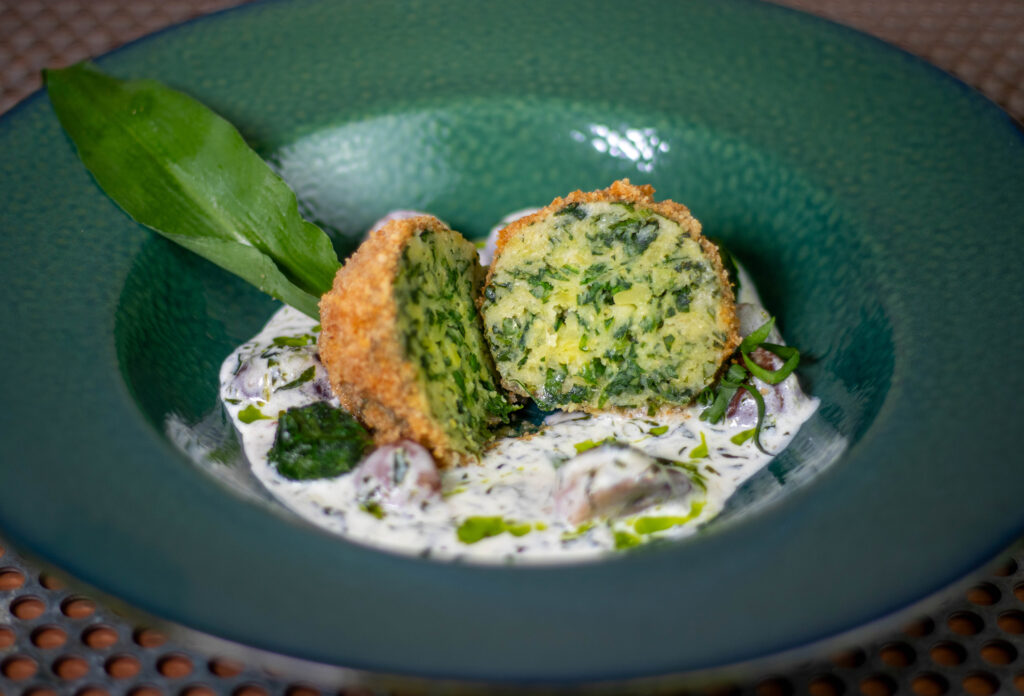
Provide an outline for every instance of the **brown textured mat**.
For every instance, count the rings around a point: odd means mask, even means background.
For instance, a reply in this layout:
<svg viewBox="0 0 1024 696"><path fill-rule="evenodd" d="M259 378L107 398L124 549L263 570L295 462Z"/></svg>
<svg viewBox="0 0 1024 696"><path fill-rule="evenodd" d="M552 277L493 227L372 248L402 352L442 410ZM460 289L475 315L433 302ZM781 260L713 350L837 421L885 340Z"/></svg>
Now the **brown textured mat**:
<svg viewBox="0 0 1024 696"><path fill-rule="evenodd" d="M87 598L73 594L53 578L30 567L0 541L0 694L72 694L80 696L175 694L181 696L228 694L235 696L307 696L334 691L306 683L291 682L255 667L176 645L151 629L134 625ZM966 591L953 594L931 612L899 630L862 645L799 666L785 673L767 674L749 682L721 685L701 696L835 696L860 693L869 696L966 694L979 695L1024 693L1024 549L1019 551ZM340 691L345 696L370 696L374 691Z"/></svg>
<svg viewBox="0 0 1024 696"><path fill-rule="evenodd" d="M134 625L88 599L72 595L56 581L32 568L0 543L0 696L19 694L73 694L77 696L178 694L192 696L221 693L248 696L267 694L306 696L322 691L313 685L291 683L253 667L197 652L168 642L152 630ZM890 694L1024 694L1024 552L1020 552L965 593L952 594L928 616L876 641L780 674L718 689L713 693L770 696L792 694L886 696ZM1024 0L779 0L780 4L811 12L867 32L925 58L982 91L1019 120L1024 120ZM200 15L240 4L237 0L29 0L0 2L0 113L40 87L39 71L95 56L151 32Z"/></svg>
<svg viewBox="0 0 1024 696"><path fill-rule="evenodd" d="M242 4L237 0L4 0L0 5L0 114L41 86L40 71L48 67L62 67L81 60L99 55L145 35L183 21L218 10Z"/></svg>
<svg viewBox="0 0 1024 696"><path fill-rule="evenodd" d="M874 35L921 57L951 73L983 93L1020 121L1024 120L1024 0L777 0L777 3L818 15Z"/></svg>
<svg viewBox="0 0 1024 696"><path fill-rule="evenodd" d="M775 0L780 4L825 17L874 35L934 63L986 94L1019 120L1024 120L1024 0ZM0 5L0 114L40 86L39 71L45 67L59 67L102 53L154 31L217 10L243 4L237 0L96 0L4 0Z"/></svg>

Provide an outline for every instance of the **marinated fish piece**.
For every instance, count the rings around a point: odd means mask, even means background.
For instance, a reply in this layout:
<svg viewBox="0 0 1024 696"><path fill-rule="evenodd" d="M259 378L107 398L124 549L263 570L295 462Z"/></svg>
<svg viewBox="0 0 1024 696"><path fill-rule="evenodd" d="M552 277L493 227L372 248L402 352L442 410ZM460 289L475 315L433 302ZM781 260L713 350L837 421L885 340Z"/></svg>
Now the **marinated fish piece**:
<svg viewBox="0 0 1024 696"><path fill-rule="evenodd" d="M606 443L593 448L572 458L559 469L555 500L556 514L568 523L576 525L598 518L609 519L638 512L657 503L684 497L693 490L693 483L684 471L662 462L642 451L621 443Z"/></svg>
<svg viewBox="0 0 1024 696"><path fill-rule="evenodd" d="M391 220L373 232L338 272L332 289L320 301L322 331L318 346L333 389L343 407L371 429L378 445L410 439L428 448L441 466L479 455L493 425L506 421L513 408L501 391L483 335L475 303L484 276L473 245L433 216Z"/></svg>
<svg viewBox="0 0 1024 696"><path fill-rule="evenodd" d="M378 516L394 510L402 511L413 505L425 505L440 499L441 489L440 474L431 455L426 449L411 441L400 442L375 449L352 473L356 481L356 498L362 508Z"/></svg>
<svg viewBox="0 0 1024 696"><path fill-rule="evenodd" d="M701 235L700 225L685 207L671 201L655 202L651 186L634 186L622 179L605 190L587 193L577 191L506 227L500 234L481 302L485 333L505 388L517 394L532 397L542 408L585 411L677 409L690 403L711 380L739 342L732 290L715 245Z"/></svg>

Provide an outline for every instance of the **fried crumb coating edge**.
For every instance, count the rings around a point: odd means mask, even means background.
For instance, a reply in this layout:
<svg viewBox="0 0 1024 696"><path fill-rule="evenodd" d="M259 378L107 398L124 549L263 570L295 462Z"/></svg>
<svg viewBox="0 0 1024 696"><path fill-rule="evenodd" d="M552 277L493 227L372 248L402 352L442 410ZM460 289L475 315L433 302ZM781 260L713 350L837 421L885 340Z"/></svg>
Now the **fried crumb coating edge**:
<svg viewBox="0 0 1024 696"><path fill-rule="evenodd" d="M417 370L405 357L397 327L398 310L392 293L405 243L420 230L453 233L448 226L433 216L418 216L392 221L373 231L337 272L332 289L320 299L321 331L318 348L333 390L343 408L371 429L376 445L390 444L404 439L416 441L430 450L440 467L459 462L467 456L454 450L449 437L431 416L427 398L417 379Z"/></svg>

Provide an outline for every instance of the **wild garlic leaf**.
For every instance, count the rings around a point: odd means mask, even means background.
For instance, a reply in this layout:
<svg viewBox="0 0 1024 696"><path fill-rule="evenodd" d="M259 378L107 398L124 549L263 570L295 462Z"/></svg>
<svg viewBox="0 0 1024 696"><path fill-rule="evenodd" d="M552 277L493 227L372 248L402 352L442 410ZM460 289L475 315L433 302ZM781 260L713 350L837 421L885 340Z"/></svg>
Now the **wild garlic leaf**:
<svg viewBox="0 0 1024 696"><path fill-rule="evenodd" d="M318 297L303 291L290 282L281 272L271 258L253 247L237 242L220 239L188 236L161 232L163 236L207 259L247 281L262 291L313 318L319 318Z"/></svg>
<svg viewBox="0 0 1024 696"><path fill-rule="evenodd" d="M86 62L68 68L44 71L47 90L58 119L100 187L136 221L199 254L306 314L316 317L319 297L330 289L340 263L326 233L300 217L294 193L245 142L233 126L193 98L151 80L123 80L107 75Z"/></svg>

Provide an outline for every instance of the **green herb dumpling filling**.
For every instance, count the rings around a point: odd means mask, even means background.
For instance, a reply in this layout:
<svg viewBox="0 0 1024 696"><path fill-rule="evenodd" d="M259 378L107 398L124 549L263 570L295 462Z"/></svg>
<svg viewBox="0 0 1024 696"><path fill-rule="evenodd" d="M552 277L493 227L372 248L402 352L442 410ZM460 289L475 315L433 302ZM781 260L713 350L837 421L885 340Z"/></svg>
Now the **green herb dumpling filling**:
<svg viewBox="0 0 1024 696"><path fill-rule="evenodd" d="M590 193L576 192L502 230L481 303L485 334L502 380L509 390L534 399L542 408L591 411L644 409L649 412L688 404L707 386L739 342L732 293L715 245L700 235L700 226L685 207L670 201L654 202L651 186L634 187L625 179L604 190Z"/></svg>
<svg viewBox="0 0 1024 696"><path fill-rule="evenodd" d="M418 366L418 380L432 412L448 435L455 451L477 454L490 435L490 426L506 420L511 408L501 393L483 335L475 303L484 275L475 247L456 233L449 231L434 232L428 229L410 237L402 252L394 285L394 298L398 309L397 330L403 341L406 358Z"/></svg>
<svg viewBox="0 0 1024 696"><path fill-rule="evenodd" d="M322 333L318 347L333 389L344 407L373 430L378 445L409 438L428 447L441 465L477 456L490 436L490 427L506 420L513 408L504 398L487 348L475 303L484 277L474 245L430 215L392 221L373 233L339 271L332 289L321 300Z"/></svg>

